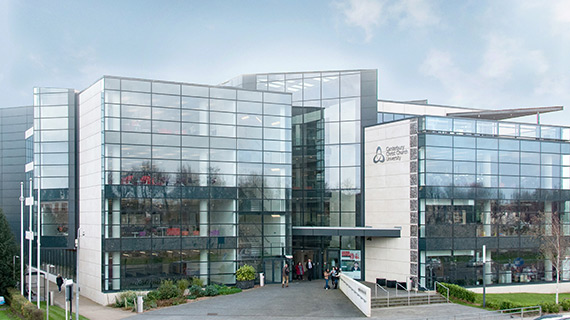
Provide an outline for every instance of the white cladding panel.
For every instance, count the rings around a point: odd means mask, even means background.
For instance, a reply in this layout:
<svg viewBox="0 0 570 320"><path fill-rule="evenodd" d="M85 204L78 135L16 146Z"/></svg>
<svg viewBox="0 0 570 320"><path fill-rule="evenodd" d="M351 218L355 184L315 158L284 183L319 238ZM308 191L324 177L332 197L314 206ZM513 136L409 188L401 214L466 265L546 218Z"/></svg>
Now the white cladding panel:
<svg viewBox="0 0 570 320"><path fill-rule="evenodd" d="M366 225L376 228L386 228L401 227L401 238L393 239L374 238L365 241L366 281L375 282L375 278L383 278L405 282L410 275L410 265L411 261L410 248L411 234L410 211L410 193L411 189L410 166L410 126L416 119L399 121L371 127L365 129L365 219Z"/></svg>

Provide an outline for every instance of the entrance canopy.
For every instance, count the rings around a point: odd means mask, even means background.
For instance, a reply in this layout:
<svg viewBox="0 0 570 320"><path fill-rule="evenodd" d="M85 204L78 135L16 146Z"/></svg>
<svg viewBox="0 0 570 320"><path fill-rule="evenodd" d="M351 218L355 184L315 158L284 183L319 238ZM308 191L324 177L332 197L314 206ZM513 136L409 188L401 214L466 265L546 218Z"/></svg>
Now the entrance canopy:
<svg viewBox="0 0 570 320"><path fill-rule="evenodd" d="M382 228L360 227L314 227L294 226L291 233L295 236L353 236L370 237L393 238L400 238L400 228Z"/></svg>

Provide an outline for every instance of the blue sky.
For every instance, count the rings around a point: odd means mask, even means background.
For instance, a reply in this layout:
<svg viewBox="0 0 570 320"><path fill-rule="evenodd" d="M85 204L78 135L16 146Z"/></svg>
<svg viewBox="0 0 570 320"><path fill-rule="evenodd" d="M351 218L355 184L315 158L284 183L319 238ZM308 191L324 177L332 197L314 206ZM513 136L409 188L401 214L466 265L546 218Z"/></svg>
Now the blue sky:
<svg viewBox="0 0 570 320"><path fill-rule="evenodd" d="M482 108L501 108L564 105L567 111L541 117L542 122L570 126L570 1L426 1L422 0L242 1L23 1L0 0L0 106L31 105L33 86L50 86L83 89L105 74L209 84L217 84L243 73L368 68L379 69L379 99L406 100L428 99L430 103Z"/></svg>

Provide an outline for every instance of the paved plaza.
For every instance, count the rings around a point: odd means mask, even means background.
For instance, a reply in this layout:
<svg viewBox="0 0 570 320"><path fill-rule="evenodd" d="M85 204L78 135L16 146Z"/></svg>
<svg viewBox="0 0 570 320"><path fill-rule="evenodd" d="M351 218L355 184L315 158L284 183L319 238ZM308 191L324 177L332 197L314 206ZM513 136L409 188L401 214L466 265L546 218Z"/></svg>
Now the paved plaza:
<svg viewBox="0 0 570 320"><path fill-rule="evenodd" d="M288 288L283 288L277 284L272 284L259 288L247 290L241 293L227 296L219 296L182 305L147 312L128 318L134 320L147 320L210 319L214 320L231 319L309 319L362 319L366 318L346 297L340 290L323 290L323 280L314 281L292 282ZM483 311L479 309L453 304L437 304L435 305L373 309L372 319L397 319L401 320L416 319L447 319L454 316L458 319L511 319L507 316L497 317L496 313Z"/></svg>

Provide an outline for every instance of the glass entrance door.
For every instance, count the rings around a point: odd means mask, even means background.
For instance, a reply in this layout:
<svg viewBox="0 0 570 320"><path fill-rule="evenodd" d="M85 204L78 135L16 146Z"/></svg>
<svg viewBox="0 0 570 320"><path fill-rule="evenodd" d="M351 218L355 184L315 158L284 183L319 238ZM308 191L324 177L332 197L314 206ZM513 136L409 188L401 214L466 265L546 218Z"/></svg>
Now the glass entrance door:
<svg viewBox="0 0 570 320"><path fill-rule="evenodd" d="M283 265L283 261L284 260L281 259L277 260L264 260L264 265L265 283L281 283L282 269Z"/></svg>

